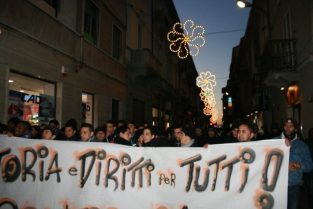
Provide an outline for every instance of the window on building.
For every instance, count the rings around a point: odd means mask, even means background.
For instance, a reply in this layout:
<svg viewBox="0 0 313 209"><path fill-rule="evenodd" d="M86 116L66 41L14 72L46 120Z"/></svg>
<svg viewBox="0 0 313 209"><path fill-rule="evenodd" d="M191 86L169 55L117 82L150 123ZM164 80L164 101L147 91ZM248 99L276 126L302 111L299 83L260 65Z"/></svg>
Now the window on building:
<svg viewBox="0 0 313 209"><path fill-rule="evenodd" d="M112 99L112 120L115 121L119 120L119 101L115 99Z"/></svg>
<svg viewBox="0 0 313 209"><path fill-rule="evenodd" d="M94 113L93 102L94 96L93 94L85 93L83 91L82 96L82 122L93 124L93 117Z"/></svg>
<svg viewBox="0 0 313 209"><path fill-rule="evenodd" d="M55 118L55 84L52 82L41 80L15 73L10 73L9 80L8 111L8 119L15 117L19 118L21 120L29 121L33 125L47 124L50 120Z"/></svg>
<svg viewBox="0 0 313 209"><path fill-rule="evenodd" d="M121 59L122 51L122 33L120 29L115 25L113 25L113 57L119 60Z"/></svg>
<svg viewBox="0 0 313 209"><path fill-rule="evenodd" d="M97 7L89 0L86 0L85 5L85 10L84 29L84 36L86 40L88 40L94 44L97 44L98 35L99 19L99 11Z"/></svg>

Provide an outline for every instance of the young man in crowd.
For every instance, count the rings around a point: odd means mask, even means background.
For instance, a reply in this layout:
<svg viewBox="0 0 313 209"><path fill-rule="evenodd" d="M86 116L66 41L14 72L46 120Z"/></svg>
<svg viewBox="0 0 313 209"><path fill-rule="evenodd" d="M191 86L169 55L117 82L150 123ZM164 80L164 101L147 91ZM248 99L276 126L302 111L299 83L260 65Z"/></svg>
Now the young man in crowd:
<svg viewBox="0 0 313 209"><path fill-rule="evenodd" d="M109 142L107 141L106 140L106 133L105 128L101 127L99 127L95 129L94 134L94 140L93 138L92 142Z"/></svg>
<svg viewBox="0 0 313 209"><path fill-rule="evenodd" d="M29 138L31 138L31 126L29 122L25 121L20 121L17 124L16 128L15 126L15 133L14 133L16 137Z"/></svg>
<svg viewBox="0 0 313 209"><path fill-rule="evenodd" d="M43 129L42 135L42 139L50 140L54 140L56 138L57 132L55 129L48 126L47 127Z"/></svg>
<svg viewBox="0 0 313 209"><path fill-rule="evenodd" d="M123 145L132 146L131 142L130 141L131 137L129 128L126 126L122 126L118 127L115 131L116 139L115 137L114 143Z"/></svg>
<svg viewBox="0 0 313 209"><path fill-rule="evenodd" d="M252 141L254 139L255 135L254 130L253 132L253 128L251 124L247 122L241 122L238 127L237 138L239 142L245 142Z"/></svg>
<svg viewBox="0 0 313 209"><path fill-rule="evenodd" d="M79 136L77 135L77 131L75 125L74 125L70 123L66 125L65 124L64 131L64 140L69 141L79 141Z"/></svg>
<svg viewBox="0 0 313 209"><path fill-rule="evenodd" d="M143 130L142 139L143 137L142 143L142 147L164 147L166 144L166 140L157 136L157 132L155 128L151 127L145 127Z"/></svg>
<svg viewBox="0 0 313 209"><path fill-rule="evenodd" d="M289 164L288 181L288 209L298 209L299 203L302 180L303 173L312 171L313 167L312 158L311 160L310 152L307 146L299 137L297 133L298 127L296 122L293 118L288 118L284 123L283 131L280 138L284 139L287 146L290 146Z"/></svg>
<svg viewBox="0 0 313 209"><path fill-rule="evenodd" d="M173 129L175 139L178 141L177 146L182 147L198 147L198 145L195 139L194 134L191 128L189 128L181 126L175 126Z"/></svg>
<svg viewBox="0 0 313 209"><path fill-rule="evenodd" d="M106 141L109 142L114 142L114 134L116 127L114 123L114 121L110 120L109 119L106 123L105 127L106 129Z"/></svg>
<svg viewBox="0 0 313 209"><path fill-rule="evenodd" d="M94 132L93 126L91 124L87 123L83 123L80 128L80 141L85 142L89 142L93 140Z"/></svg>
<svg viewBox="0 0 313 209"><path fill-rule="evenodd" d="M58 134L60 130L59 121L55 119L49 121L49 125L48 126L52 128L56 131L56 134Z"/></svg>

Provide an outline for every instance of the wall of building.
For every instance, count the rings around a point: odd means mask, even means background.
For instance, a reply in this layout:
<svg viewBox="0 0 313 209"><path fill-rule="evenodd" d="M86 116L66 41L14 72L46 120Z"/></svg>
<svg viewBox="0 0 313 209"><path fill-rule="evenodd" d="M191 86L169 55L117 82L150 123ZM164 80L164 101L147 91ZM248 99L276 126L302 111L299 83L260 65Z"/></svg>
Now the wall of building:
<svg viewBox="0 0 313 209"><path fill-rule="evenodd" d="M62 1L57 16L52 16L30 1L14 0L12 1L1 1L0 16L0 27L2 31L0 35L0 55L1 71L6 76L1 76L1 98L5 98L8 93L8 75L10 71L50 81L56 84L56 118L63 124L70 118L76 118L80 124L82 120L81 115L82 92L94 94L94 125L102 125L106 120L111 119L112 99L119 100L119 117L124 118L126 113L125 109L126 97L126 70L122 60L112 59L112 27L114 23L123 31L123 45L125 49L126 6L123 1L108 1L104 3L100 1L94 1L100 12L100 27L98 44L94 45L86 40L82 40L80 34L82 11L83 5L84 1ZM7 101L1 99L0 108L1 121L7 121ZM62 65L64 70L62 74Z"/></svg>

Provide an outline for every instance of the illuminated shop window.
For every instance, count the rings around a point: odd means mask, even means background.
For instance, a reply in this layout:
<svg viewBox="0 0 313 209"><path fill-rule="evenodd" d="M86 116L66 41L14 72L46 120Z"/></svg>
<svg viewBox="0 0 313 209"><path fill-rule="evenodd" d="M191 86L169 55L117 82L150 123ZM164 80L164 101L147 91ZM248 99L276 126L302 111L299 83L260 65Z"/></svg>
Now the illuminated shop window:
<svg viewBox="0 0 313 209"><path fill-rule="evenodd" d="M29 121L33 125L48 124L49 120L50 120L55 118L55 85L54 83L26 76L15 73L10 73L9 80L8 111L8 119L15 117L19 118L21 120Z"/></svg>

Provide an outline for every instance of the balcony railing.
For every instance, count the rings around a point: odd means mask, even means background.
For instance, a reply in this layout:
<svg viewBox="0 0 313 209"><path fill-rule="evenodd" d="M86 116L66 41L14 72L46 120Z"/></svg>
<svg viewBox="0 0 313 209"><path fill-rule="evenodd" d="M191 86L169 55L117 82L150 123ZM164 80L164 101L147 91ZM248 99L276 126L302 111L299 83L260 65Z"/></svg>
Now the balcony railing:
<svg viewBox="0 0 313 209"><path fill-rule="evenodd" d="M293 71L295 70L297 65L296 52L296 43L295 39L284 39L280 40L270 40L267 44L264 51L262 58L262 67L265 71L269 73L280 72L288 72Z"/></svg>

